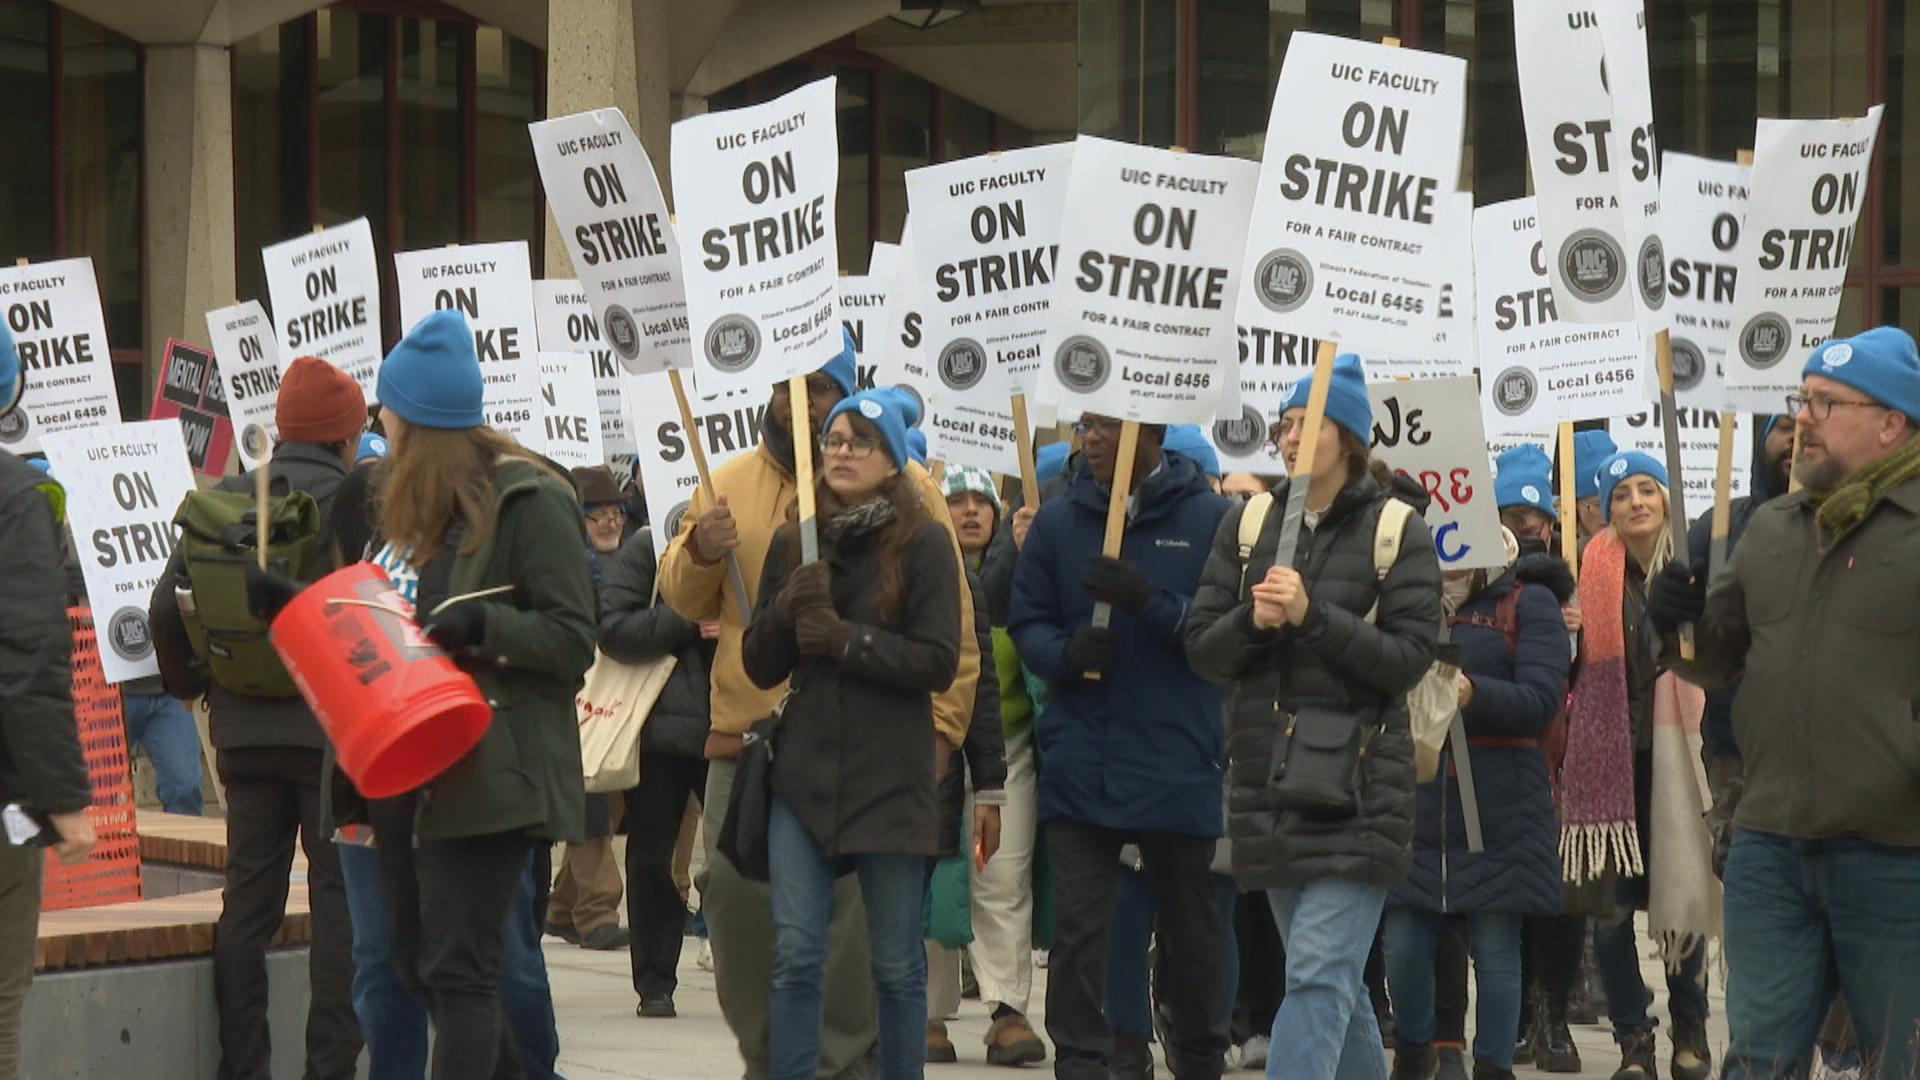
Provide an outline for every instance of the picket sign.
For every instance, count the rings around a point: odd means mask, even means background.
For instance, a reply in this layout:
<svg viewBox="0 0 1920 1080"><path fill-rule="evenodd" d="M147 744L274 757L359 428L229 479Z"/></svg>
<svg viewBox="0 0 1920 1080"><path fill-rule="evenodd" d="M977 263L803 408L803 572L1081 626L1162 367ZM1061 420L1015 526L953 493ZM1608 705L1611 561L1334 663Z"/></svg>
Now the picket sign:
<svg viewBox="0 0 1920 1080"><path fill-rule="evenodd" d="M1719 415L1720 441L1716 467L1713 510L1710 528L1709 574L1717 574L1726 567L1731 517L1731 488L1736 411L1723 409ZM1751 167L1754 155L1753 149L1742 149L1735 154L1738 165ZM1794 450L1797 456L1800 436L1795 424ZM1790 490L1795 486L1790 480Z"/></svg>
<svg viewBox="0 0 1920 1080"><path fill-rule="evenodd" d="M718 490L713 481L701 435L694 424L692 411L680 368L666 368L679 414L682 432L692 453L701 488L706 492L710 503L717 505ZM751 619L751 604L736 552L729 550L724 556L730 583L743 625ZM641 434L636 431L636 444Z"/></svg>

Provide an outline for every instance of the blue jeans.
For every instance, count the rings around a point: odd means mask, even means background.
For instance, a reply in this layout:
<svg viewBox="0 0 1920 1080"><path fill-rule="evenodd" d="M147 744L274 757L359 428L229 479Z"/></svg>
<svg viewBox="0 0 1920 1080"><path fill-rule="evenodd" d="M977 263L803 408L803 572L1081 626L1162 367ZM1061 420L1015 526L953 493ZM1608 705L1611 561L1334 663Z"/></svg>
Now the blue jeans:
<svg viewBox="0 0 1920 1080"><path fill-rule="evenodd" d="M1147 1040L1153 1036L1149 986L1148 949L1154 926L1154 909L1149 884L1143 871L1121 870L1115 887L1106 980L1105 1005L1108 1022L1115 1032ZM1230 1012L1238 991L1240 952L1233 931L1233 910L1239 895L1232 879L1223 875L1209 874L1224 924L1222 970L1226 985L1224 999ZM1167 963L1163 952L1160 963Z"/></svg>
<svg viewBox="0 0 1920 1080"><path fill-rule="evenodd" d="M819 1060L823 1010L822 991L835 877L850 870L857 875L867 918L873 980L877 1002L880 1080L919 1080L924 1074L927 1011L926 966L922 919L928 860L924 855L862 854L829 859L784 801L775 798L769 816L771 912L775 938L769 999L769 1080L813 1080Z"/></svg>
<svg viewBox="0 0 1920 1080"><path fill-rule="evenodd" d="M1268 897L1286 952L1286 994L1274 1021L1271 1039L1276 1050L1266 1065L1268 1080L1385 1080L1389 1073L1377 1022L1363 975L1388 891L1384 887L1328 877L1301 886L1268 890Z"/></svg>
<svg viewBox="0 0 1920 1080"><path fill-rule="evenodd" d="M1920 851L1885 847L1854 839L1802 841L1742 829L1735 832L1725 873L1725 944L1729 981L1726 1005L1732 1041L1721 1074L1729 1080L1774 1077L1805 1065L1834 993L1843 993L1862 1052L1878 1062L1877 1076L1913 1077L1916 1066L1915 1032L1920 1023Z"/></svg>
<svg viewBox="0 0 1920 1080"><path fill-rule="evenodd" d="M123 710L129 753L135 745L144 745L155 770L156 796L167 813L199 816L203 813L201 750L198 733L190 711L184 703L166 694L147 695L123 692Z"/></svg>
<svg viewBox="0 0 1920 1080"><path fill-rule="evenodd" d="M1473 1058L1511 1072L1517 1040L1521 1001L1521 915L1478 912L1465 915L1477 997ZM1385 957L1398 1045L1430 1044L1435 1038L1435 942L1447 916L1395 904L1387 909L1384 936Z"/></svg>
<svg viewBox="0 0 1920 1080"><path fill-rule="evenodd" d="M355 967L351 996L369 1055L369 1080L421 1080L427 1073L429 1016L425 1004L408 989L394 966L394 942L387 894L375 850L355 844L337 844L353 930L352 955ZM558 1033L532 906L535 886L531 869L522 878L520 889L504 927L500 983L502 1009L529 1078L557 1080Z"/></svg>

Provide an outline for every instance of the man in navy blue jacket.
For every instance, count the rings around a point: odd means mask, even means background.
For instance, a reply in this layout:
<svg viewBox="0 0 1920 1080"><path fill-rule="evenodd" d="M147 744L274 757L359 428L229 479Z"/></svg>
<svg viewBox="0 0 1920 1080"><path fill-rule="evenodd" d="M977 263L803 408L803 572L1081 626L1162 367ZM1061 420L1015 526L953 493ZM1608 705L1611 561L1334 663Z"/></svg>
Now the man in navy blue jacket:
<svg viewBox="0 0 1920 1080"><path fill-rule="evenodd" d="M1186 618L1217 528L1229 505L1190 458L1161 450L1162 427L1142 425L1120 560L1100 554L1122 426L1118 420L1090 415L1078 427L1084 438L1084 464L1070 474L1066 494L1041 506L1019 555L1013 578L1009 628L1023 663L1049 686L1049 701L1034 725L1040 768L1038 802L1054 882L1055 924L1046 1013L1060 1080L1107 1080L1111 1032L1102 1011L1110 915L1123 843L1138 844L1170 973L1165 994L1174 1029L1165 1053L1176 1080L1216 1080L1227 1044L1225 991L1217 966L1225 930L1206 872L1223 825L1224 713L1220 690L1190 670L1181 641ZM1110 627L1091 626L1096 601L1112 605Z"/></svg>

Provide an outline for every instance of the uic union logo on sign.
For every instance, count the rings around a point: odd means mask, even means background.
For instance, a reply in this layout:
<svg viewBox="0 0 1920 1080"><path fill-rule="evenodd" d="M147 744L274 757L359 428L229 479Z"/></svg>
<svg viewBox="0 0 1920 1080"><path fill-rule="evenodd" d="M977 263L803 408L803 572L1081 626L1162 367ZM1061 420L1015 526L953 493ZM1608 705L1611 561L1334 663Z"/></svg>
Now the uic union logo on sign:
<svg viewBox="0 0 1920 1080"><path fill-rule="evenodd" d="M1689 340L1681 338L1673 338L1671 342L1671 365L1675 389L1681 391L1696 389L1704 378L1706 364L1701 350Z"/></svg>
<svg viewBox="0 0 1920 1080"><path fill-rule="evenodd" d="M681 500L672 506L664 516L664 534L668 536L677 536L681 522L690 505L689 500Z"/></svg>
<svg viewBox="0 0 1920 1080"><path fill-rule="evenodd" d="M979 384L986 374L988 362L983 346L975 340L963 337L955 339L942 349L937 360L937 369L941 380L949 388L956 391L965 391Z"/></svg>
<svg viewBox="0 0 1920 1080"><path fill-rule="evenodd" d="M116 611L109 621L107 637L109 646L121 660L131 663L136 663L144 660L154 651L146 612L136 607L126 607Z"/></svg>
<svg viewBox="0 0 1920 1080"><path fill-rule="evenodd" d="M1292 312L1305 304L1311 294L1313 283L1313 267L1301 253L1290 249L1279 249L1265 255L1257 265L1254 283L1255 292L1262 304L1270 310L1282 314Z"/></svg>
<svg viewBox="0 0 1920 1080"><path fill-rule="evenodd" d="M637 360L640 354L640 332L630 313L624 307L611 303L601 315L600 323L613 350L625 363Z"/></svg>
<svg viewBox="0 0 1920 1080"><path fill-rule="evenodd" d="M1537 383L1533 373L1526 368L1515 366L1505 370L1496 378L1493 388L1493 400L1496 407L1503 415L1518 416L1528 411L1535 402L1537 395Z"/></svg>
<svg viewBox="0 0 1920 1080"><path fill-rule="evenodd" d="M751 368L761 349L761 335L755 323L745 315L730 315L723 317L712 324L705 336L704 347L708 361L717 370L727 373L736 373Z"/></svg>
<svg viewBox="0 0 1920 1080"><path fill-rule="evenodd" d="M1570 236L1561 249L1559 261L1562 276L1570 290L1580 299L1587 302L1599 302L1609 299L1619 291L1625 280L1624 252L1614 238L1601 230L1583 229Z"/></svg>
<svg viewBox="0 0 1920 1080"><path fill-rule="evenodd" d="M1062 385L1077 393L1085 394L1095 392L1108 381L1112 368L1108 351L1102 343L1088 335L1075 335L1064 341L1056 352L1054 363L1056 375Z"/></svg>
<svg viewBox="0 0 1920 1080"><path fill-rule="evenodd" d="M1234 456L1248 456L1258 451L1265 444L1266 426L1262 412L1250 405L1243 405L1240 416L1234 419L1218 420L1213 424L1212 431L1214 442L1218 448Z"/></svg>
<svg viewBox="0 0 1920 1080"><path fill-rule="evenodd" d="M1648 235L1642 244L1637 262L1639 286L1644 306L1650 311L1659 311L1663 306L1667 295L1666 270L1663 247L1658 236Z"/></svg>
<svg viewBox="0 0 1920 1080"><path fill-rule="evenodd" d="M13 444L22 441L28 433L29 424L25 411L17 408L0 419L0 444Z"/></svg>
<svg viewBox="0 0 1920 1080"><path fill-rule="evenodd" d="M263 425L256 423L245 425L241 437L241 442L247 456L255 460L263 459L269 454L272 448L271 436Z"/></svg>
<svg viewBox="0 0 1920 1080"><path fill-rule="evenodd" d="M1740 332L1738 340L1743 360L1752 367L1765 370L1776 365L1787 355L1792 329L1783 317L1774 313L1763 313L1750 320Z"/></svg>

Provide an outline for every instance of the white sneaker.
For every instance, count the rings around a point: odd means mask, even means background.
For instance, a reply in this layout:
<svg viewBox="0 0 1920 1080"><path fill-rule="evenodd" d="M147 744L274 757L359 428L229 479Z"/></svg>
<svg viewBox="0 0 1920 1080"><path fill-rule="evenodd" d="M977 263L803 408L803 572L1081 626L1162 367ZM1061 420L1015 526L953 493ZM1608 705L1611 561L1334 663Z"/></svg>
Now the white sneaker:
<svg viewBox="0 0 1920 1080"><path fill-rule="evenodd" d="M1241 1068L1244 1061L1245 1053L1244 1047L1240 1045L1230 1045L1223 1055L1224 1071L1228 1072L1237 1071Z"/></svg>
<svg viewBox="0 0 1920 1080"><path fill-rule="evenodd" d="M1251 1071L1257 1071L1264 1068L1270 1055L1270 1037L1256 1034L1250 1037L1242 1048L1242 1057L1239 1067Z"/></svg>
<svg viewBox="0 0 1920 1080"><path fill-rule="evenodd" d="M709 940L702 939L696 958L696 966L701 970L709 973L714 971L714 964L712 948Z"/></svg>
<svg viewBox="0 0 1920 1080"><path fill-rule="evenodd" d="M1047 950L1036 949L1033 953L1033 962L1035 967L1043 970L1048 967L1049 953Z"/></svg>

